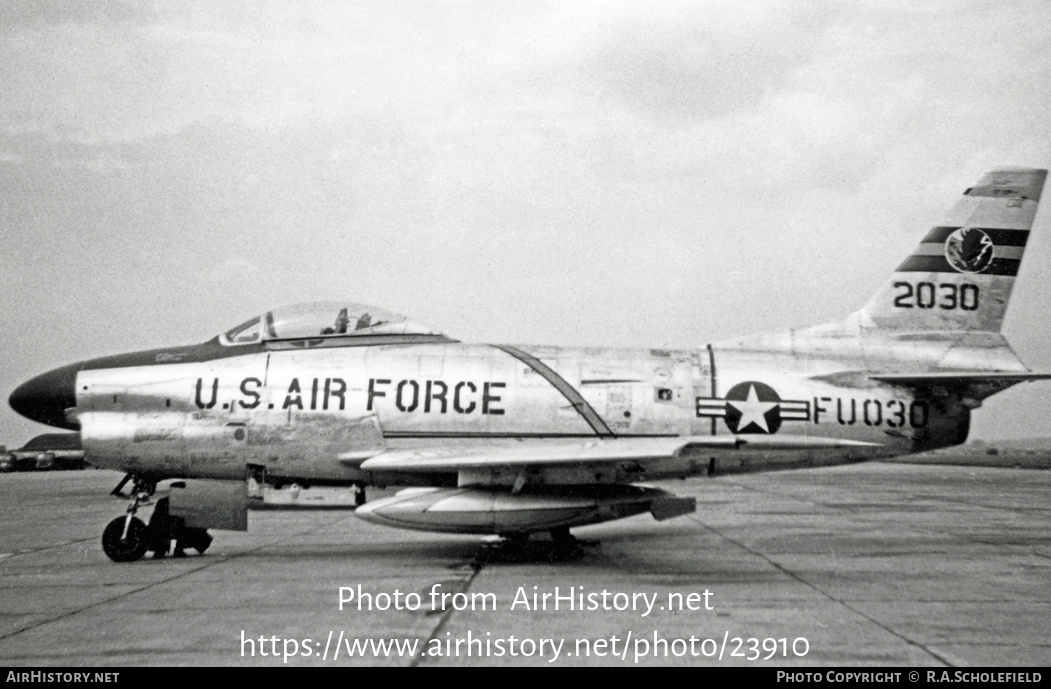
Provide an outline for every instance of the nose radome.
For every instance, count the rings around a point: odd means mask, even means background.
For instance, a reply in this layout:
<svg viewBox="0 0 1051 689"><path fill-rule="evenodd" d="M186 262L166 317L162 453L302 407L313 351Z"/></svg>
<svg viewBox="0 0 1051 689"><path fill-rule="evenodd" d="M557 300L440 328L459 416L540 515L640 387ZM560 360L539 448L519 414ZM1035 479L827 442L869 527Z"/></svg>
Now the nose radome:
<svg viewBox="0 0 1051 689"><path fill-rule="evenodd" d="M65 414L66 409L76 406L76 376L82 364L78 363L61 367L32 378L15 389L9 397L9 404L16 412L29 419L52 426L74 430L79 430L79 424L67 420Z"/></svg>

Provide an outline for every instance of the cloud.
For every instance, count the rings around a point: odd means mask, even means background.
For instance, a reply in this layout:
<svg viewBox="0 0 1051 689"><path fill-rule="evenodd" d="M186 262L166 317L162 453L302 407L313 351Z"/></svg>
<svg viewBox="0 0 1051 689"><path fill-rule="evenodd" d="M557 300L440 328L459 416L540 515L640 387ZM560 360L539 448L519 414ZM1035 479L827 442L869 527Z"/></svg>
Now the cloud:
<svg viewBox="0 0 1051 689"><path fill-rule="evenodd" d="M122 0L100 0L89 2L82 0L5 0L0 6L0 34L27 27L39 28L48 26L98 24L109 25L131 22L138 23L146 23L156 18L156 13L145 3Z"/></svg>
<svg viewBox="0 0 1051 689"><path fill-rule="evenodd" d="M733 11L723 3L676 6L676 12L661 12L623 19L606 35L595 57L580 73L582 83L602 96L660 125L689 125L713 118L751 111L762 105L764 99L782 89L787 77L813 57L832 13L821 15L806 7L785 10L780 4L764 4L765 12Z"/></svg>

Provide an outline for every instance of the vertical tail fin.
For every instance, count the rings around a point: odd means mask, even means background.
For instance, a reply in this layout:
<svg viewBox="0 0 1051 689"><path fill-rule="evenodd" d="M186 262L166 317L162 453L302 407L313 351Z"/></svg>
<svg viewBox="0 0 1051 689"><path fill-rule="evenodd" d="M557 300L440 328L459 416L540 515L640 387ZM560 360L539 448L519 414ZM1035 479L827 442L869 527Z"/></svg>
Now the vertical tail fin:
<svg viewBox="0 0 1051 689"><path fill-rule="evenodd" d="M1047 173L1044 169L1005 167L989 171L957 201L942 224L930 230L919 245L861 312L862 320L878 328L901 331L976 331L999 332L1028 238Z"/></svg>

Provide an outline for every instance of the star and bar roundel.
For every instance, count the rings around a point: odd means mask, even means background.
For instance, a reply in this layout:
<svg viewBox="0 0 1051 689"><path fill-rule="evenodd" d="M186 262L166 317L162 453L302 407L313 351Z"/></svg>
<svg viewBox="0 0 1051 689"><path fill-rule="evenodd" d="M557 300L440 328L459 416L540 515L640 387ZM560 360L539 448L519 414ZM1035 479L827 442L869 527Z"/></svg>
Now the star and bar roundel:
<svg viewBox="0 0 1051 689"><path fill-rule="evenodd" d="M746 381L733 386L726 394L724 398L710 398L698 397L696 401L696 416L706 418L722 418L728 427L734 434L772 434L778 431L783 421L807 421L810 417L810 401L790 400L782 400L775 390L762 382Z"/></svg>

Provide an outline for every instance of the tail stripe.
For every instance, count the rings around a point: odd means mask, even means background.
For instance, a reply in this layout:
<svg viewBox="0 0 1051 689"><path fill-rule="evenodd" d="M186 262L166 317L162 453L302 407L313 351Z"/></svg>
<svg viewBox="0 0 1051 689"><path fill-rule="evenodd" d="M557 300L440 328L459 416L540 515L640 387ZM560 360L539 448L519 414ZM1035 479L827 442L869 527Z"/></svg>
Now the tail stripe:
<svg viewBox="0 0 1051 689"><path fill-rule="evenodd" d="M1011 246L1005 247L996 246L994 249L994 258L1000 258L1021 260L1024 251L1024 247ZM922 244L913 252L913 256L944 256L945 252L945 248L943 244Z"/></svg>
<svg viewBox="0 0 1051 689"><path fill-rule="evenodd" d="M978 227L978 229L987 234L996 246L1012 246L1025 247L1029 236L1029 230L1009 229L1002 229ZM924 244L935 243L939 246L943 246L945 241L957 230L961 229L961 226L938 226L931 230L922 241Z"/></svg>
<svg viewBox="0 0 1051 689"><path fill-rule="evenodd" d="M948 273L959 276L960 272L953 268L944 256L922 255L913 255L900 266L896 272L903 272ZM1021 262L1020 259L1008 258L994 258L986 268L978 273L985 275L1010 276L1016 276Z"/></svg>

